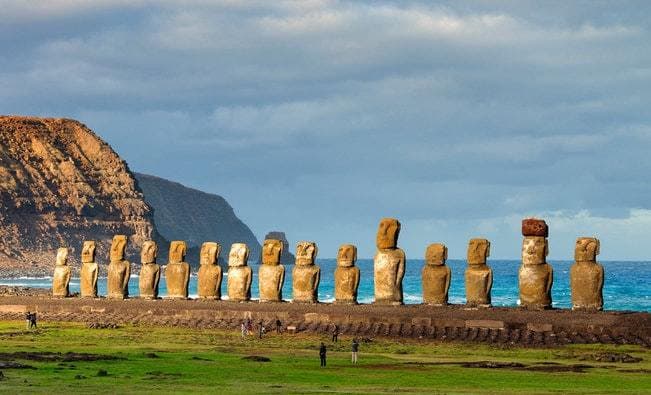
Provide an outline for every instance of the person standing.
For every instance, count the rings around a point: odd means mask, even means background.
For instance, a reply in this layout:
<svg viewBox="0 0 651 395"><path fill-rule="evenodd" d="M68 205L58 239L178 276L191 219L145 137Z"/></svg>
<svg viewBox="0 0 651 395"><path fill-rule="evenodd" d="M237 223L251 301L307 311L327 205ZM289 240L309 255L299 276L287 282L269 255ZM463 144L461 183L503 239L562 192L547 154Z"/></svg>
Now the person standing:
<svg viewBox="0 0 651 395"><path fill-rule="evenodd" d="M264 331L264 324L262 320L260 320L258 325L259 329L259 339L262 339Z"/></svg>
<svg viewBox="0 0 651 395"><path fill-rule="evenodd" d="M335 344L338 340L339 328L337 324L335 324L334 327L332 335L332 342L335 342Z"/></svg>
<svg viewBox="0 0 651 395"><path fill-rule="evenodd" d="M32 313L31 312L30 328L37 328L37 316L36 312Z"/></svg>
<svg viewBox="0 0 651 395"><path fill-rule="evenodd" d="M325 345L322 341L320 347L319 351L320 361L320 366L322 367L326 367L326 358L327 350Z"/></svg>
<svg viewBox="0 0 651 395"><path fill-rule="evenodd" d="M281 332L282 324L280 320L278 318L276 321L276 330L279 335Z"/></svg>
<svg viewBox="0 0 651 395"><path fill-rule="evenodd" d="M246 326L244 322L242 322L241 325L241 337L244 339L246 336L247 331L246 330Z"/></svg>
<svg viewBox="0 0 651 395"><path fill-rule="evenodd" d="M31 321L31 312L28 311L26 314L25 318L26 320L26 329L30 329Z"/></svg>
<svg viewBox="0 0 651 395"><path fill-rule="evenodd" d="M359 343L357 339L358 338L353 338L352 342L352 346L351 351L352 351L351 356L351 361L353 364L357 364L358 353L359 347Z"/></svg>

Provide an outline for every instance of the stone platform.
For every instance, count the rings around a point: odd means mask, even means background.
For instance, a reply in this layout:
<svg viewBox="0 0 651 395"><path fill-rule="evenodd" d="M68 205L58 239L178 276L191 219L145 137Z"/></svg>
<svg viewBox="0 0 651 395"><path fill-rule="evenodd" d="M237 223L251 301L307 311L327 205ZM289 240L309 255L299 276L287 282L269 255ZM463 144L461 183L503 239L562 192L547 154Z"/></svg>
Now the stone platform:
<svg viewBox="0 0 651 395"><path fill-rule="evenodd" d="M370 338L378 336L398 338L426 338L447 341L465 341L532 346L549 346L573 343L598 343L637 344L651 348L651 313L639 312L586 312L563 310L531 311L515 308L468 309L463 306L436 307L420 305L395 306L273 303L190 300L147 300L135 299L121 300L68 298L58 299L43 296L0 296L0 320L24 320L25 311L38 312L39 321L72 321L93 324L100 323L190 327L195 328L220 328L238 330L242 322L249 318L256 324L261 320L271 329L275 329L276 319L280 319L283 327L294 326L297 332L330 333L337 324L342 335Z"/></svg>

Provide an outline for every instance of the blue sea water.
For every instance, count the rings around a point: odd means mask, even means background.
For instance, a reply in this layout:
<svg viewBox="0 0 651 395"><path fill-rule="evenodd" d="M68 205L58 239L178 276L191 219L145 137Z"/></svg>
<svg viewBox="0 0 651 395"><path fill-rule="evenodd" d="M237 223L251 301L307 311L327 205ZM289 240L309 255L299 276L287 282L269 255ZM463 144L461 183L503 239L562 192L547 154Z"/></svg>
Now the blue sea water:
<svg viewBox="0 0 651 395"><path fill-rule="evenodd" d="M604 304L605 310L630 310L651 312L651 262L616 261L600 262L605 267ZM518 269L521 262L514 260L494 260L489 262L494 274L494 283L492 289L492 301L494 306L518 306ZM549 261L554 269L553 304L554 308L570 308L569 268L573 262L567 261ZM408 260L403 286L405 304L417 304L422 302L421 270L424 264L423 260ZM452 279L449 294L449 301L453 304L465 304L464 272L466 265L465 260L449 260L448 264L452 271ZM334 301L334 272L337 262L333 259L323 259L318 261L321 268L321 280L319 288L319 301L324 302ZM359 303L371 303L373 299L373 261L369 259L360 259L357 264L361 271L361 278L358 297ZM50 288L51 278L15 278L13 279L0 279L0 285L14 285ZM286 276L283 292L284 299L291 300L292 294L291 271L294 265L286 265ZM138 296L138 276L133 274L129 284L130 296ZM252 297L257 298L258 292L257 265L252 265L254 274L252 285ZM100 278L98 285L100 295L106 295L106 278ZM190 296L196 295L197 279L193 274L190 283ZM73 279L69 287L72 292L79 292L79 279ZM165 280L161 279L160 296L166 296ZM223 279L222 292L225 294L227 275Z"/></svg>

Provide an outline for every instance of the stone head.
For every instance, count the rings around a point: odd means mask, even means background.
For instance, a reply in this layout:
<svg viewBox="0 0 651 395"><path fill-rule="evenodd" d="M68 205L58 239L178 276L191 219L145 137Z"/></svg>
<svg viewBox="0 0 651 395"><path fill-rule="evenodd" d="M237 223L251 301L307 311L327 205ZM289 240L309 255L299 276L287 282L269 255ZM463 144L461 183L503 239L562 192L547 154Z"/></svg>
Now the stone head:
<svg viewBox="0 0 651 395"><path fill-rule="evenodd" d="M399 233L401 228L401 224L397 219L391 218L383 218L380 222L377 233L376 238L376 245L378 249L393 249L397 248L397 244Z"/></svg>
<svg viewBox="0 0 651 395"><path fill-rule="evenodd" d="M467 260L468 264L473 265L481 265L486 263L487 259L490 255L490 243L487 239L475 238L470 240L467 253Z"/></svg>
<svg viewBox="0 0 651 395"><path fill-rule="evenodd" d="M522 247L522 263L525 265L538 265L546 263L546 257L548 254L548 243L546 238L542 236L527 236L529 237L524 237Z"/></svg>
<svg viewBox="0 0 651 395"><path fill-rule="evenodd" d="M221 252L221 247L219 243L213 242L204 242L201 249L200 256L200 265L213 265L217 263L218 256Z"/></svg>
<svg viewBox="0 0 651 395"><path fill-rule="evenodd" d="M427 265L432 265L437 266L444 265L447 259L448 253L448 248L443 244L439 243L435 243L429 245L426 250L425 255L425 260Z"/></svg>
<svg viewBox="0 0 651 395"><path fill-rule="evenodd" d="M249 250L248 246L244 243L233 243L230 250L229 254L228 265L229 267L233 267L246 266L248 260L249 254Z"/></svg>
<svg viewBox="0 0 651 395"><path fill-rule="evenodd" d="M84 263L92 263L95 261L96 245L95 241L84 241L83 244L81 256L81 262Z"/></svg>
<svg viewBox="0 0 651 395"><path fill-rule="evenodd" d="M63 266L67 265L68 255L68 248L59 248L57 251L56 262L56 266Z"/></svg>
<svg viewBox="0 0 651 395"><path fill-rule="evenodd" d="M170 245L169 256L169 263L179 263L184 262L186 254L187 248L185 241L172 241Z"/></svg>
<svg viewBox="0 0 651 395"><path fill-rule="evenodd" d="M297 243L296 256L296 265L314 265L318 250L316 243L308 241L302 241Z"/></svg>
<svg viewBox="0 0 651 395"><path fill-rule="evenodd" d="M576 240L575 251L575 261L579 262L584 261L595 261L597 256L600 252L600 243L599 239L591 237L581 237Z"/></svg>
<svg viewBox="0 0 651 395"><path fill-rule="evenodd" d="M115 235L112 241L110 253L110 262L118 262L124 260L125 253L127 244L127 236L123 235Z"/></svg>
<svg viewBox="0 0 651 395"><path fill-rule="evenodd" d="M282 241L274 239L266 239L264 242L262 256L262 263L269 265L280 265L280 259L283 249L283 245Z"/></svg>
<svg viewBox="0 0 651 395"><path fill-rule="evenodd" d="M357 246L350 244L344 244L339 247L337 258L337 262L338 266L343 267L350 267L354 266L357 259Z"/></svg>
<svg viewBox="0 0 651 395"><path fill-rule="evenodd" d="M141 251L141 263L143 264L156 263L157 257L158 248L156 243L152 240L148 240L143 243Z"/></svg>

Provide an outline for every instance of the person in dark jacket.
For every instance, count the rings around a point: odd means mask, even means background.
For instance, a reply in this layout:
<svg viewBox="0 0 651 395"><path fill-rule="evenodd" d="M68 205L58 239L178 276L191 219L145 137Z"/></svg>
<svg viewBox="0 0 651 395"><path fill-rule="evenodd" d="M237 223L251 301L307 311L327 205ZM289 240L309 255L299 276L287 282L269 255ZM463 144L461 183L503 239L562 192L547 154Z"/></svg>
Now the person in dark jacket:
<svg viewBox="0 0 651 395"><path fill-rule="evenodd" d="M335 324L334 327L332 334L332 342L335 342L335 344L338 340L339 329L338 325Z"/></svg>
<svg viewBox="0 0 651 395"><path fill-rule="evenodd" d="M326 365L326 356L327 350L325 345L322 341L320 347L319 351L320 361L320 365L321 367L325 367Z"/></svg>
<svg viewBox="0 0 651 395"><path fill-rule="evenodd" d="M28 311L25 316L26 324L26 329L30 329L31 321L31 312Z"/></svg>
<svg viewBox="0 0 651 395"><path fill-rule="evenodd" d="M352 352L352 356L351 361L353 364L357 364L357 356L359 348L359 343L357 339L353 337L351 350Z"/></svg>

